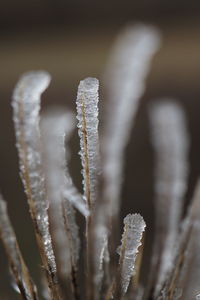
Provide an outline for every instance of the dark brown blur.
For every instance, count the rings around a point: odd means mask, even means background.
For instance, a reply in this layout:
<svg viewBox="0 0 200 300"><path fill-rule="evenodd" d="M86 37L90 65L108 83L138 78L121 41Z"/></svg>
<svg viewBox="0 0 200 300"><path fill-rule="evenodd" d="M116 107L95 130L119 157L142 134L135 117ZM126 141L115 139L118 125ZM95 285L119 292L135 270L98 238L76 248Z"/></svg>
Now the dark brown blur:
<svg viewBox="0 0 200 300"><path fill-rule="evenodd" d="M74 110L77 87L80 80L88 76L93 76L101 79L112 44L120 29L129 21L150 23L158 26L163 34L163 44L161 49L154 59L152 69L147 82L147 89L141 103L126 155L125 179L122 198L123 202L122 216L129 212L140 212L144 217L147 223L146 244L150 250L153 227L153 152L149 142L149 131L147 115L147 102L162 97L172 97L182 102L187 113L189 129L191 134L191 146L190 157L191 165L188 191L186 197L186 203L190 199L194 185L200 170L199 158L200 148L200 140L198 131L200 126L200 80L200 1L176 0L172 1L162 0L118 1L44 0L1 0L0 7L0 115L0 187L5 199L8 203L9 214L16 231L23 254L33 276L36 281L40 264L22 185L19 177L17 157L12 119L11 100L12 90L20 75L29 70L45 69L52 74L52 83L43 97L42 104L42 109L53 104L61 104ZM18 295L12 290L4 252L0 244L0 300L10 300L18 299ZM71 168L76 183L81 189L81 181L78 151L78 140L76 132L72 144L73 150ZM101 85L101 106L102 110L105 102L103 87ZM149 250L144 253L148 259Z"/></svg>

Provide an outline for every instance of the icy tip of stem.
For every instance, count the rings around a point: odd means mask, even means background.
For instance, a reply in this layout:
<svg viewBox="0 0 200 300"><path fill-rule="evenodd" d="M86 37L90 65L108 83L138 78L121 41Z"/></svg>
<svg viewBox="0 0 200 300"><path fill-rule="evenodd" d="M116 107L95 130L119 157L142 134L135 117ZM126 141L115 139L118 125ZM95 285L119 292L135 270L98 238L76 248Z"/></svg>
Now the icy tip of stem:
<svg viewBox="0 0 200 300"><path fill-rule="evenodd" d="M30 93L30 95L35 94L41 94L48 86L50 82L51 78L50 74L48 72L44 71L31 71L22 75L14 91L14 96L19 99L15 99L19 101L22 95L21 92L26 92L27 94ZM19 91L19 95L18 93Z"/></svg>
<svg viewBox="0 0 200 300"><path fill-rule="evenodd" d="M138 232L140 230L144 231L144 230L146 226L146 224L142 216L141 215L136 213L137 214L128 214L124 219L124 225L128 225L131 228L137 228Z"/></svg>
<svg viewBox="0 0 200 300"><path fill-rule="evenodd" d="M124 219L124 231L122 236L121 245L117 250L117 251L120 256L120 260L119 262L120 266L121 280L121 284L122 294L124 295L127 291L128 287L130 283L131 277L135 275L135 265L137 254L139 250L138 250L142 243L142 238L146 225L143 218L140 214L128 214Z"/></svg>
<svg viewBox="0 0 200 300"><path fill-rule="evenodd" d="M79 88L85 90L83 91L88 91L88 92L92 91L93 92L97 92L98 90L99 84L99 80L95 78L89 77L85 79L80 81L80 83Z"/></svg>

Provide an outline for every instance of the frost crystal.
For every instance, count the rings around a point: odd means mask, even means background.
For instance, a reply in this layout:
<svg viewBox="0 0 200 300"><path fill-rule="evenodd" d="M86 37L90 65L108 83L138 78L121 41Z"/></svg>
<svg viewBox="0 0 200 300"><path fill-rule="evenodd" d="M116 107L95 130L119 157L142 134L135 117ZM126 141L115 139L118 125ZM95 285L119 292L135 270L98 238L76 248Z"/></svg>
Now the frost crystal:
<svg viewBox="0 0 200 300"><path fill-rule="evenodd" d="M82 163L83 171L83 176L84 198L87 203L89 210L95 201L97 197L97 188L98 178L100 171L99 141L98 132L98 104L99 98L98 94L99 84L98 80L94 78L87 78L81 81L78 88L77 100L76 102L77 108L78 130L80 138L80 154Z"/></svg>
<svg viewBox="0 0 200 300"><path fill-rule="evenodd" d="M56 273L56 265L52 245L51 237L49 231L49 220L47 211L48 207L48 203L46 197L44 175L42 169L40 137L39 121L40 99L41 94L47 87L50 81L50 77L48 73L41 71L36 72L31 72L22 76L17 85L14 91L13 98L14 121L16 134L17 146L19 155L21 176L27 196L31 214L34 223L38 245L40 249L41 256L44 266L47 270L47 277L49 284L54 290L52 297L57 298L57 287L54 285L57 284Z"/></svg>
<svg viewBox="0 0 200 300"><path fill-rule="evenodd" d="M45 114L42 120L42 129L44 145L43 144L46 172L47 184L47 188L50 201L50 207L51 217L54 227L53 234L60 262L61 273L69 275L71 272L71 267L77 268L77 263L79 255L79 249L80 243L78 233L78 229L75 218L75 213L71 203L69 201L70 195L74 196L74 187L66 165L66 160L65 141L68 141L71 135L72 130L74 127L74 119L72 114L66 111L66 112L54 109ZM69 195L68 199L64 198L63 190L67 190ZM77 200L82 201L81 197L78 195Z"/></svg>
<svg viewBox="0 0 200 300"><path fill-rule="evenodd" d="M184 195L187 186L188 170L188 149L189 141L186 125L186 121L184 112L181 106L167 99L166 100L151 106L150 115L150 119L152 127L152 140L156 153L156 168L155 172L156 182L155 190L156 194L156 204L155 204L157 223L157 229L154 249L157 259L161 258L156 293L160 290L167 274L172 265L173 248L177 238L181 216L182 214ZM155 257L154 263L156 263L156 259ZM159 266L155 266L156 270Z"/></svg>
<svg viewBox="0 0 200 300"><path fill-rule="evenodd" d="M120 256L120 261L121 283L122 294L126 293L132 276L134 276L135 263L138 251L138 249L141 245L141 241L146 225L141 215L137 214L132 214L134 215L128 214L124 219L124 231L122 236L121 245L118 250L118 252Z"/></svg>
<svg viewBox="0 0 200 300"><path fill-rule="evenodd" d="M124 150L127 144L130 133L136 114L139 100L144 92L145 86L145 80L149 71L151 61L153 56L159 47L160 41L160 36L157 30L153 27L139 26L129 26L120 36L112 53L111 61L108 68L105 78L105 82L108 92L108 103L105 128L103 139L103 150L105 185L105 193L104 197L111 206L109 210L112 215L116 215L119 211L120 199L120 194L123 175L123 162Z"/></svg>
<svg viewBox="0 0 200 300"><path fill-rule="evenodd" d="M2 240L7 255L9 260L10 267L16 288L21 294L22 298L28 300L34 300L38 299L36 286L33 283L21 254L16 237L8 216L7 211L7 207L5 202L0 194L0 237Z"/></svg>

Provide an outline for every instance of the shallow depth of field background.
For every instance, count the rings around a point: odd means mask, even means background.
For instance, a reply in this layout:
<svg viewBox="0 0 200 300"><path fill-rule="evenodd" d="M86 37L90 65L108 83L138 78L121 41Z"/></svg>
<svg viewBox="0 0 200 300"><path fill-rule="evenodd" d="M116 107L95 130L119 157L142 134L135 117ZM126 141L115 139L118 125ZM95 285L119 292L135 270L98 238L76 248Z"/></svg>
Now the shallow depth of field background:
<svg viewBox="0 0 200 300"><path fill-rule="evenodd" d="M0 188L8 204L9 213L17 234L24 257L36 282L40 264L34 240L33 231L21 182L18 173L18 167L12 119L11 100L12 90L21 73L29 70L44 69L50 72L52 76L52 83L42 98L42 109L53 104L61 104L74 110L77 87L80 80L88 76L93 76L101 79L112 45L120 29L129 21L150 23L158 26L163 34L163 44L161 49L154 59L152 69L147 82L147 90L141 101L136 121L126 153L126 160L125 179L122 197L123 204L122 211L122 216L129 212L140 212L144 217L147 223L145 263L147 265L151 247L153 227L153 153L149 140L149 131L147 113L147 106L149 101L163 97L172 97L182 102L185 108L188 118L188 124L191 135L191 144L190 157L191 165L186 203L189 201L200 169L200 139L199 135L200 119L200 1L177 0L171 1L163 0L117 1L112 0L108 1L54 0L1 0L0 5L0 153ZM4 252L0 244L0 300L7 300L18 299L17 294L12 291ZM81 182L77 133L75 131L72 144L72 152L71 170L77 185L81 189ZM103 86L101 86L101 113L106 101L104 94Z"/></svg>

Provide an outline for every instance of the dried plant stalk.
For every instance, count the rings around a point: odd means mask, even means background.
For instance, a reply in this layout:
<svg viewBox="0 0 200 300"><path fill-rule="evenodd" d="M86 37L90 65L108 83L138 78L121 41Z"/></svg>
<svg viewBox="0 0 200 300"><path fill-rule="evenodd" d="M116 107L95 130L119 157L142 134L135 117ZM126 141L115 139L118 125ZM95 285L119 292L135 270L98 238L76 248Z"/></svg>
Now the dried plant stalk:
<svg viewBox="0 0 200 300"><path fill-rule="evenodd" d="M79 253L80 243L77 224L75 218L75 212L70 201L68 200L71 196L74 197L74 187L65 162L68 157L68 151L65 150L65 142L68 142L74 126L74 119L72 114L67 111L59 110L54 109L54 110L48 112L43 116L42 125L42 129L44 145L44 156L45 160L48 197L50 201L50 209L53 231L53 235L62 276L65 278L70 276L74 293L77 299L78 292L77 289L77 276ZM68 190L68 197L64 198L63 191ZM78 199L82 201L81 197Z"/></svg>
<svg viewBox="0 0 200 300"><path fill-rule="evenodd" d="M14 91L12 106L13 104L15 130L20 163L20 172L27 196L31 215L33 222L38 246L49 287L51 295L51 299L60 299L57 284L57 273L55 260L49 228L48 207L48 203L46 197L45 185L44 180L44 175L42 170L40 138L39 121L40 99L40 95L47 87L51 78L48 73L41 71L37 72L31 72L22 76L17 85Z"/></svg>
<svg viewBox="0 0 200 300"><path fill-rule="evenodd" d="M149 71L150 65L152 58L158 49L160 44L160 34L154 27L140 26L128 26L120 35L112 52L111 59L106 72L104 81L107 88L108 96L108 102L105 121L102 149L103 151L103 172L105 184L103 197L108 206L106 210L112 216L118 216L120 205L120 195L123 176L124 152L126 146L129 138L131 129L134 123L135 117L140 99L145 89L145 80Z"/></svg>
<svg viewBox="0 0 200 300"><path fill-rule="evenodd" d="M152 262L152 276L150 276L151 280L157 276L157 283L155 292L155 296L162 286L173 260L173 248L179 233L179 226L182 215L182 211L184 202L184 195L187 187L188 169L188 153L189 139L186 124L186 119L182 107L178 104L168 99L166 99L151 106L150 113L150 118L152 129L152 140L156 155L155 178L155 185L156 201L155 205L156 215L156 229L154 245L154 256Z"/></svg>
<svg viewBox="0 0 200 300"><path fill-rule="evenodd" d="M31 278L27 267L21 254L17 240L9 218L7 212L7 207L6 203L0 194L0 237L3 243L5 249L12 275L17 286L20 292L21 298L25 300L38 300L37 289Z"/></svg>

